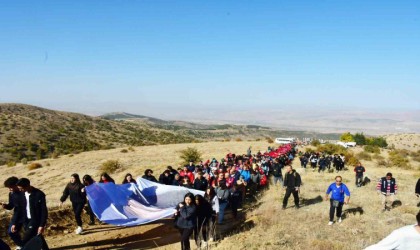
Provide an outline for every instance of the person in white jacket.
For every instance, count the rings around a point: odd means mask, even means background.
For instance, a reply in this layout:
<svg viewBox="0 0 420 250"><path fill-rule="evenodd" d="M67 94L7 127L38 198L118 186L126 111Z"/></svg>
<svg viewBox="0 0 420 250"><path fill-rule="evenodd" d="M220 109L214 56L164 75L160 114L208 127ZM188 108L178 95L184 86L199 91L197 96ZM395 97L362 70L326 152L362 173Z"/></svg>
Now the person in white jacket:
<svg viewBox="0 0 420 250"><path fill-rule="evenodd" d="M418 250L420 246L420 210L416 217L417 221L416 225L405 226L395 230L389 235L385 238L376 244L369 246L365 250L404 250Z"/></svg>

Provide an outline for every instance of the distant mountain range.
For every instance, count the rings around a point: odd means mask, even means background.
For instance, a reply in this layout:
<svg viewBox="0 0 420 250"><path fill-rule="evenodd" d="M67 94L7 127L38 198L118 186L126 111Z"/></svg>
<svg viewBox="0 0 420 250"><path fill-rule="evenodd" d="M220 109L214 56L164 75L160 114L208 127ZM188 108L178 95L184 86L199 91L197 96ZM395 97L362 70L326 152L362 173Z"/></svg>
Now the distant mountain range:
<svg viewBox="0 0 420 250"><path fill-rule="evenodd" d="M12 165L16 162L57 156L61 154L79 153L85 151L96 150L119 147L179 143L196 142L214 140L253 140L280 137L313 137L323 139L337 139L340 134L282 130L258 125L204 124L180 121L168 121L146 116L123 113L112 113L103 115L99 117L94 117L76 113L56 111L24 104L0 104L0 165L7 163Z"/></svg>

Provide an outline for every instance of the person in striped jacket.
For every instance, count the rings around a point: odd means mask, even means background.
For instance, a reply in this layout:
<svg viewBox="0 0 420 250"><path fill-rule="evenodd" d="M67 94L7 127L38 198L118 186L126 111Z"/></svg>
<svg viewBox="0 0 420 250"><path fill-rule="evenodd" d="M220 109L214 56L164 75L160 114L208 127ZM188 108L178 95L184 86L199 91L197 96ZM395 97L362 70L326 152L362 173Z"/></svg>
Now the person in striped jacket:
<svg viewBox="0 0 420 250"><path fill-rule="evenodd" d="M383 211L390 211L390 210L395 199L395 196L397 192L397 186L395 178L392 177L392 173L388 172L385 177L383 177L378 181L377 186L377 190L378 194L383 195L381 196L382 200L382 204L384 207Z"/></svg>

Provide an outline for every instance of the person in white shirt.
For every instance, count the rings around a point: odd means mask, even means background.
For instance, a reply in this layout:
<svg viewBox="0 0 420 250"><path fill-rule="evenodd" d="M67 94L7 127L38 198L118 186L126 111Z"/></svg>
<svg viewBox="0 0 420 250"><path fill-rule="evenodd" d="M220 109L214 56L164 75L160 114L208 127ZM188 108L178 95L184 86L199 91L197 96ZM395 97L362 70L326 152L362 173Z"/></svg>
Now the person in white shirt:
<svg viewBox="0 0 420 250"><path fill-rule="evenodd" d="M369 246L365 250L404 250L418 250L420 246L420 210L416 216L417 223L418 224L414 225L405 226L393 231L392 233L382 240L376 244Z"/></svg>

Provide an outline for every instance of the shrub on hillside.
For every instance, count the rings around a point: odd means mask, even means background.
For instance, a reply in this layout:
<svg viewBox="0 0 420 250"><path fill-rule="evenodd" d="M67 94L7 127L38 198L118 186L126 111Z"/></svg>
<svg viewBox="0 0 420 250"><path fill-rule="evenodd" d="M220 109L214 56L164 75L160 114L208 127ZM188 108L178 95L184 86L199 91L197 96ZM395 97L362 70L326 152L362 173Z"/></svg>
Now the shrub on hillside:
<svg viewBox="0 0 420 250"><path fill-rule="evenodd" d="M361 152L357 154L357 158L360 160L371 161L372 159L371 155L368 153L365 152Z"/></svg>
<svg viewBox="0 0 420 250"><path fill-rule="evenodd" d="M136 150L131 146L127 149L133 152Z"/></svg>
<svg viewBox="0 0 420 250"><path fill-rule="evenodd" d="M269 137L266 138L268 143L274 143L273 139Z"/></svg>
<svg viewBox="0 0 420 250"><path fill-rule="evenodd" d="M26 158L22 158L21 161L22 164L26 165L28 163L28 159Z"/></svg>
<svg viewBox="0 0 420 250"><path fill-rule="evenodd" d="M8 163L7 161L7 166L9 167L13 167L16 166L16 162L14 161L9 161Z"/></svg>
<svg viewBox="0 0 420 250"><path fill-rule="evenodd" d="M386 159L382 156L378 154L374 154L372 157L372 159L377 160L378 161Z"/></svg>
<svg viewBox="0 0 420 250"><path fill-rule="evenodd" d="M119 152L124 153L128 153L128 150L127 149L123 149Z"/></svg>
<svg viewBox="0 0 420 250"><path fill-rule="evenodd" d="M389 152L389 157L390 163L394 166L399 167L405 169L410 169L411 167L410 163L409 165L409 160L402 154L400 154L400 151L396 150L392 150L394 151Z"/></svg>
<svg viewBox="0 0 420 250"><path fill-rule="evenodd" d="M347 150L343 147L339 145L328 143L326 144L321 144L317 147L317 151L326 153L330 155L335 154L342 154L346 153Z"/></svg>
<svg viewBox="0 0 420 250"><path fill-rule="evenodd" d="M314 140L312 140L311 143L312 146L316 146L315 147L320 145L320 141L316 139Z"/></svg>
<svg viewBox="0 0 420 250"><path fill-rule="evenodd" d="M383 160L378 160L378 166L385 167L390 167L391 165L391 163L390 162L385 160L386 159L381 159Z"/></svg>
<svg viewBox="0 0 420 250"><path fill-rule="evenodd" d="M352 152L349 151L344 154L345 156L345 164L348 166L356 166L358 164L359 160L354 155Z"/></svg>
<svg viewBox="0 0 420 250"><path fill-rule="evenodd" d="M186 165L191 161L193 161L195 163L197 163L202 160L202 153L198 151L198 149L190 147L186 148L186 149L179 151L180 155L179 156L182 160L183 162L180 164Z"/></svg>
<svg viewBox="0 0 420 250"><path fill-rule="evenodd" d="M102 165L100 167L100 172L105 172L109 174L110 174L114 173L123 169L122 164L117 160L107 160L106 162L102 163Z"/></svg>
<svg viewBox="0 0 420 250"><path fill-rule="evenodd" d="M364 151L368 153L372 153L379 154L380 152L380 148L377 146L371 145L368 145L364 146Z"/></svg>
<svg viewBox="0 0 420 250"><path fill-rule="evenodd" d="M240 142L243 140L240 138L236 138L235 141Z"/></svg>
<svg viewBox="0 0 420 250"><path fill-rule="evenodd" d="M43 167L42 164L35 162L32 163L27 166L28 170L32 170L41 168Z"/></svg>

